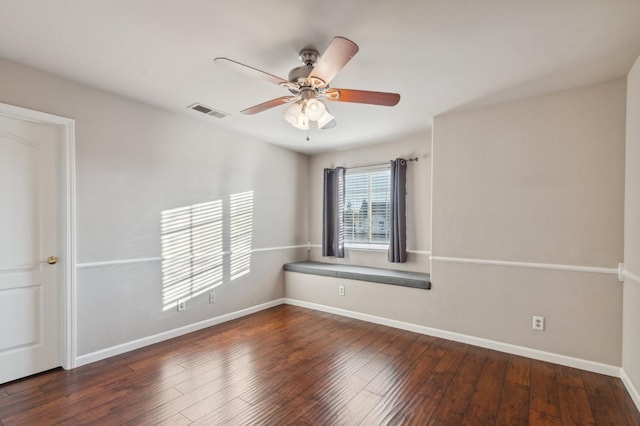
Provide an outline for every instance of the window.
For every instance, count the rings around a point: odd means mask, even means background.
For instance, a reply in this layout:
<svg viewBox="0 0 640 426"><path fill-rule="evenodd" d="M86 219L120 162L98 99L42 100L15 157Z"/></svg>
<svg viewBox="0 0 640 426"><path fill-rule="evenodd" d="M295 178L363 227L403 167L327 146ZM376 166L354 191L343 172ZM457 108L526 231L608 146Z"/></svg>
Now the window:
<svg viewBox="0 0 640 426"><path fill-rule="evenodd" d="M371 169L357 169L347 170L345 178L344 224L345 244L372 244L384 246L388 245L390 233L390 169L386 167Z"/></svg>

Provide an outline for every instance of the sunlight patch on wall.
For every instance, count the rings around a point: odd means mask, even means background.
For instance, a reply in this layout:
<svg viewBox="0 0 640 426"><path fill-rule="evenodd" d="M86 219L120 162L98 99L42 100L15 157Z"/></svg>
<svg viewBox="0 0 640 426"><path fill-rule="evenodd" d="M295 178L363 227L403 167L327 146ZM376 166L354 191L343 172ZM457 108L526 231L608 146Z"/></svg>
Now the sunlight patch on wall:
<svg viewBox="0 0 640 426"><path fill-rule="evenodd" d="M250 272L251 255L252 247L252 228L253 206L253 191L244 192L230 195L230 249L231 253L230 266L230 274L231 280L238 278Z"/></svg>
<svg viewBox="0 0 640 426"><path fill-rule="evenodd" d="M175 308L178 301L185 301L201 294L221 284L223 280L223 212L222 199L163 211L161 215L161 235L163 290L163 311Z"/></svg>

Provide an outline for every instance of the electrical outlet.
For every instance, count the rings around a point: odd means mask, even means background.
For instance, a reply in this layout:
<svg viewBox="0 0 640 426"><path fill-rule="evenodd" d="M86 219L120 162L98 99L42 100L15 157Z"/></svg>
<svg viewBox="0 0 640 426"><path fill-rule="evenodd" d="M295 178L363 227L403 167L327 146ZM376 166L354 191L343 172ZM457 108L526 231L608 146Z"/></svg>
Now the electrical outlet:
<svg viewBox="0 0 640 426"><path fill-rule="evenodd" d="M177 302L177 310L178 312L185 311L186 307L185 301L179 300Z"/></svg>
<svg viewBox="0 0 640 426"><path fill-rule="evenodd" d="M211 292L210 294L209 292L209 303L212 304L216 303L216 297L215 292Z"/></svg>
<svg viewBox="0 0 640 426"><path fill-rule="evenodd" d="M532 329L540 331L544 331L544 324L545 320L544 317L540 316L536 316L534 315L532 319Z"/></svg>
<svg viewBox="0 0 640 426"><path fill-rule="evenodd" d="M341 296L345 296L345 287L344 285L340 285L338 288L338 294Z"/></svg>

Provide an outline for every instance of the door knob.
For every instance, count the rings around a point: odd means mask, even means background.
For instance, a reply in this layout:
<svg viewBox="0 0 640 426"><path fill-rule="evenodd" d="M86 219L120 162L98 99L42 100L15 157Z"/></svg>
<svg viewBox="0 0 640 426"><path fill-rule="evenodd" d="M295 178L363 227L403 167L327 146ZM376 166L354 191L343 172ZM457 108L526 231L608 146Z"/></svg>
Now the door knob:
<svg viewBox="0 0 640 426"><path fill-rule="evenodd" d="M57 263L58 262L58 258L55 256L49 256L47 260L47 263L51 265L53 265Z"/></svg>

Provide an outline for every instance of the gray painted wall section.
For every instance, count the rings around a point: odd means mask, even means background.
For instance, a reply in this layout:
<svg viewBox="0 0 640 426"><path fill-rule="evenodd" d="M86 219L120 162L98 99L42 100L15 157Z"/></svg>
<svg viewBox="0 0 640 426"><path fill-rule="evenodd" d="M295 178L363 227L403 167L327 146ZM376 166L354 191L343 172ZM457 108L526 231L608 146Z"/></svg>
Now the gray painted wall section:
<svg viewBox="0 0 640 426"><path fill-rule="evenodd" d="M628 75L627 82L627 116L626 139L626 177L625 200L624 257L625 269L636 276L640 276L640 57ZM636 404L640 407L640 282L636 279L627 278L624 283L622 367L636 390Z"/></svg>
<svg viewBox="0 0 640 426"><path fill-rule="evenodd" d="M433 158L433 256L615 268L622 258L623 239L625 80L620 79L465 112L446 114L435 118ZM611 365L621 366L621 322L622 290L614 275L446 262L433 260L432 265L433 288L458 289L454 308L440 323L447 329L499 341ZM532 315L543 315L546 321L546 331L532 331Z"/></svg>
<svg viewBox="0 0 640 426"><path fill-rule="evenodd" d="M161 257L160 219L162 211L195 204L219 200L225 213L223 236L224 250L229 250L229 202L234 194L253 191L252 226L252 248L267 248L305 244L308 240L308 157L219 129L211 117L209 123L151 107L9 61L0 60L0 102L72 118L76 123L77 219L78 264ZM207 293L187 301L186 311L162 310L163 286L162 261L80 268L77 275L77 355L82 355L281 298L284 294L282 263L307 259L305 248L251 253L249 274L230 280L229 261L225 260L224 282L216 289L217 303L209 305Z"/></svg>

